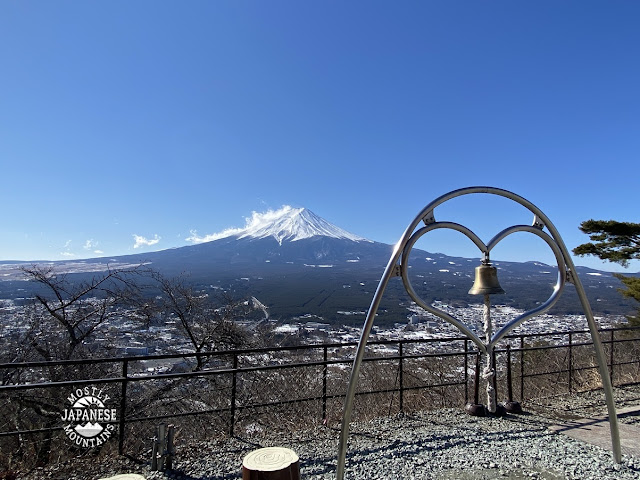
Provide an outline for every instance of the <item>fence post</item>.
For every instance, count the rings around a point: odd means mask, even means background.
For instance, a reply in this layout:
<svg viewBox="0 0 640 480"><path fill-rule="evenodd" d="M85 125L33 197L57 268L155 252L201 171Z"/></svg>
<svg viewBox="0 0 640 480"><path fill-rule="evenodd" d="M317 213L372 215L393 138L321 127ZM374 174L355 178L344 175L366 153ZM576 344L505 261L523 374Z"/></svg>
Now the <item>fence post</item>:
<svg viewBox="0 0 640 480"><path fill-rule="evenodd" d="M235 413L236 409L236 397L237 379L237 375L236 370L238 367L238 354L234 352L233 357L233 361L232 366L233 370L232 377L231 402L230 411L230 421L229 432L230 438L234 436Z"/></svg>
<svg viewBox="0 0 640 480"><path fill-rule="evenodd" d="M498 391L498 379L497 381L498 374L498 370L496 360L496 353L495 348L491 350L492 358L492 364L494 367L493 381L492 381L495 394L494 400L497 405L497 399L499 398ZM499 415L498 410L496 410L496 415Z"/></svg>
<svg viewBox="0 0 640 480"><path fill-rule="evenodd" d="M322 418L325 423L327 420L327 387L328 353L328 349L326 345L323 348L323 359L324 363L323 368L323 382L322 405Z"/></svg>
<svg viewBox="0 0 640 480"><path fill-rule="evenodd" d="M480 374L480 367L481 353L479 350L476 354L475 370L474 375L474 405L479 405L479 396ZM483 413L484 411L484 407L482 407Z"/></svg>
<svg viewBox="0 0 640 480"><path fill-rule="evenodd" d="M613 328L611 329L610 348L610 380L613 386L614 379L613 381L614 375L614 334L615 332Z"/></svg>
<svg viewBox="0 0 640 480"><path fill-rule="evenodd" d="M465 394L465 405L469 403L468 400L468 343L469 339L465 339L464 342L464 372Z"/></svg>
<svg viewBox="0 0 640 480"><path fill-rule="evenodd" d="M573 344L572 337L572 332L568 332L568 350L569 348L568 357L568 390L570 395L572 392L572 372L573 368L572 353L572 342Z"/></svg>
<svg viewBox="0 0 640 480"><path fill-rule="evenodd" d="M128 360L123 360L122 373L123 380L121 386L121 396L119 418L119 455L123 455L124 448L125 426L126 402L127 391L128 377Z"/></svg>
<svg viewBox="0 0 640 480"><path fill-rule="evenodd" d="M524 336L521 335L520 338L520 401L524 403Z"/></svg>
<svg viewBox="0 0 640 480"><path fill-rule="evenodd" d="M507 394L509 402L513 401L512 382L511 354L511 347L510 343L507 343L506 350L507 362L506 360L507 366Z"/></svg>
<svg viewBox="0 0 640 480"><path fill-rule="evenodd" d="M400 388L399 403L399 409L402 414L403 412L403 395L404 391L403 384L403 343L401 340L399 343L399 354L400 358L399 363L399 384Z"/></svg>

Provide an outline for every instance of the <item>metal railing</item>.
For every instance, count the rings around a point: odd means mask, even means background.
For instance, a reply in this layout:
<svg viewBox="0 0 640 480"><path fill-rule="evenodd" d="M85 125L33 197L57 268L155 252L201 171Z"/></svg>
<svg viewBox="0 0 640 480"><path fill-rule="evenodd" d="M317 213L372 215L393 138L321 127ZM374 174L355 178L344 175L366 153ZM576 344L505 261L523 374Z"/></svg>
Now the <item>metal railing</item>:
<svg viewBox="0 0 640 480"><path fill-rule="evenodd" d="M520 398L525 399L525 380L547 376L555 376L558 381L562 374L566 374L566 392L555 390L557 394L566 393L570 394L580 390L576 388L576 377L585 372L594 371L598 368L594 363L584 364L585 359L592 360L591 352L580 355L582 362L576 365L576 352L580 350L593 345L591 340L576 342L575 338L588 338L590 330L574 330L574 331L528 334L510 337L519 339L518 348L512 348L508 345L504 351L519 352L519 384ZM619 386L623 386L640 382L640 335L640 327L622 327L603 329L599 330L603 346L606 350L609 373L612 384ZM533 362L527 360L527 356L534 356L533 364L537 358L535 354L556 350L564 351L566 367L532 372L525 372L526 366ZM530 342L549 336L555 337L556 343L558 336L566 338L566 343L558 343L551 345L526 345L525 340ZM617 373L625 367L635 366L630 378L617 377ZM634 347L624 349L623 346ZM556 382L557 386L564 382Z"/></svg>
<svg viewBox="0 0 640 480"><path fill-rule="evenodd" d="M248 349L192 354L154 355L43 362L0 363L0 410L6 411L1 403L26 392L37 394L43 389L67 389L66 394L87 385L118 385L117 422L119 452L123 453L127 427L133 423L201 415L214 415L226 418L228 436L235 434L239 415L246 410L272 409L295 404L308 403L317 405L319 418L327 420L330 401L334 401L334 409L341 409L347 383L346 374L353 360L356 343L329 343L316 345ZM468 402L473 365L468 360L478 354L476 347L465 336L452 338L396 340L369 342L369 352L363 361L374 369L372 379L386 368L386 380L381 384L370 382L357 392L357 397L391 395L390 413L397 394L397 411L404 412L410 395L436 389L446 396L448 389L457 388L456 393L451 393L452 404ZM589 330L513 335L504 338L501 348L496 348L502 393L513 376L519 381L519 398L521 402L536 394L526 391L527 382L535 382L542 377L553 377L554 388L558 389L558 379L564 375L568 394L576 390L578 377L588 370L597 370L595 363L584 363L594 355L575 355L579 350L593 344L581 339L589 335ZM137 386L152 383L147 392L162 388L157 385L172 380L224 379L218 387L214 403L199 403L197 409L142 415L132 399L142 389ZM610 376L616 380L618 370L633 368L638 372L619 381L640 382L640 355L628 359L629 351L640 351L640 328L601 329L601 336L608 355ZM255 385L280 375L284 380L283 394L252 398L247 392L249 375L259 375L253 380ZM183 372L148 373L146 365L164 363L174 364L200 356L211 367ZM87 369L93 367L112 372L108 377L49 380L52 372L76 367ZM26 429L0 431L0 437L60 431L65 427L57 423ZM555 351L556 365L538 371L540 354L549 359L549 351ZM301 375L298 380L284 379L285 370ZM296 385L307 393L300 396L291 393ZM27 381L16 381L21 375ZM58 398L66 398L62 390Z"/></svg>

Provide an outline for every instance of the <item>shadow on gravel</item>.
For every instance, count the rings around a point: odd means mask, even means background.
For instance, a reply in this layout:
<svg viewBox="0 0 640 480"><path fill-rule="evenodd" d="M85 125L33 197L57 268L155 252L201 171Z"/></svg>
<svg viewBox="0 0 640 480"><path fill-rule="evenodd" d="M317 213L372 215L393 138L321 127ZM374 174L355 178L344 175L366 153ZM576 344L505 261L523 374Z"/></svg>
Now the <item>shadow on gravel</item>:
<svg viewBox="0 0 640 480"><path fill-rule="evenodd" d="M375 462L385 458L391 459L401 458L407 463L412 463L423 467L429 465L431 456L447 456L449 451L459 447L478 450L495 445L496 441L508 441L510 435L517 435L521 441L539 438L542 432L546 431L546 427L535 421L529 422L526 415L504 417L501 421L515 421L524 427L519 432L505 432L500 429L493 432L483 430L480 441L478 431L469 425L461 424L451 428L452 434L434 434L420 438L417 433L413 439L405 440L385 438L385 431L380 434L368 432L352 432L352 440L347 456L347 471L355 471L359 474L376 473L367 471ZM430 472L430 478L446 480L485 480L498 478L515 480L537 478L543 480L564 480L564 476L548 470L539 470L534 468L502 469L488 467L484 469L437 471ZM374 446L359 446L358 438L378 444ZM441 426L449 426L444 422Z"/></svg>
<svg viewBox="0 0 640 480"><path fill-rule="evenodd" d="M477 469L455 470L440 473L434 476L434 480L494 480L498 478L501 480L530 480L533 478L540 480L566 480L564 475L545 470L540 470L532 468L522 469L506 470L495 468L489 468L487 469Z"/></svg>

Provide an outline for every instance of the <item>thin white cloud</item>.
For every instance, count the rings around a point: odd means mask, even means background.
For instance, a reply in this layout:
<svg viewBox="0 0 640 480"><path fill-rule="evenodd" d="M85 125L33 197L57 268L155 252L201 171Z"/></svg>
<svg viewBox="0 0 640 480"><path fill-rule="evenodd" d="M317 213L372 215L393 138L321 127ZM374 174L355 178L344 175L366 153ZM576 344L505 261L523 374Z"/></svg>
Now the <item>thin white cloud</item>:
<svg viewBox="0 0 640 480"><path fill-rule="evenodd" d="M144 237L139 235L133 234L134 240L135 240L134 247L134 248L138 248L144 246L152 246L158 243L162 239L156 234L155 233L154 238L150 239Z"/></svg>
<svg viewBox="0 0 640 480"><path fill-rule="evenodd" d="M202 243L228 237L234 235L241 235L248 230L255 230L267 225L284 214L293 209L290 205L286 205L277 210L269 210L265 212L259 212L253 211L251 217L245 218L245 228L230 228L221 232L199 236L196 230L190 230L190 236L185 239L193 243Z"/></svg>
<svg viewBox="0 0 640 480"><path fill-rule="evenodd" d="M97 248L99 246L99 242L93 239L89 239L87 240L86 240L83 246L84 250L90 251L94 254L103 254L105 253L101 250Z"/></svg>
<svg viewBox="0 0 640 480"><path fill-rule="evenodd" d="M219 239L242 233L244 229L236 228L230 228L222 232L204 235L205 236L199 236L196 230L190 230L190 236L185 239L186 241L191 242L196 244L208 242Z"/></svg>
<svg viewBox="0 0 640 480"><path fill-rule="evenodd" d="M257 229L272 222L272 221L293 210L293 206L285 205L277 210L269 210L265 212L259 212L253 211L251 218L245 218L246 224L245 229Z"/></svg>
<svg viewBox="0 0 640 480"><path fill-rule="evenodd" d="M76 255L70 251L72 243L72 239L68 239L65 243L63 247L64 251L60 252L60 255L64 257L70 258L71 257L75 257Z"/></svg>

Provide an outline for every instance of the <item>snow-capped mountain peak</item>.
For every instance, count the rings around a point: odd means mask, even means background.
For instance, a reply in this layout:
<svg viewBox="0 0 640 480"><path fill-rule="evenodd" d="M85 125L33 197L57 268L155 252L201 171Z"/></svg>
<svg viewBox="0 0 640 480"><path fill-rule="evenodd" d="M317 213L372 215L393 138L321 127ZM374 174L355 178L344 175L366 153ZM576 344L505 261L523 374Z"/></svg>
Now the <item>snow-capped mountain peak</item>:
<svg viewBox="0 0 640 480"><path fill-rule="evenodd" d="M371 242L366 239L353 234L332 224L305 208L294 208L288 205L276 210L270 210L266 212L253 212L251 217L246 219L246 224L244 228L233 228L217 234L199 237L193 231L190 240L196 243L234 236L241 238L263 238L274 237L281 245L283 241L296 241L317 236L323 236L349 240L357 242Z"/></svg>
<svg viewBox="0 0 640 480"><path fill-rule="evenodd" d="M366 239L350 233L332 224L305 208L293 208L289 206L285 206L276 211L270 211L263 214L254 213L240 237L264 238L272 236L280 243L284 241L295 241L318 236L324 236L355 241L366 241Z"/></svg>

